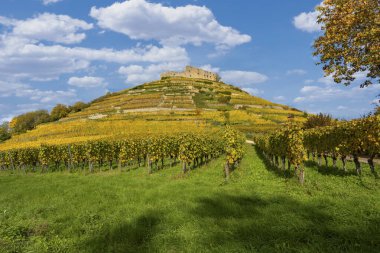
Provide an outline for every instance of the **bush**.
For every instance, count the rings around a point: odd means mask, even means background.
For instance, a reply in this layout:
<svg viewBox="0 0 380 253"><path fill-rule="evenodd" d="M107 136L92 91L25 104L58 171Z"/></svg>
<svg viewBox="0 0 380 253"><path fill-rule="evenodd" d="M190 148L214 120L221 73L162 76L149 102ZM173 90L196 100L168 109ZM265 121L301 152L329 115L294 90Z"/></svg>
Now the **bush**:
<svg viewBox="0 0 380 253"><path fill-rule="evenodd" d="M9 125L11 129L11 132L18 134L21 133L34 129L37 125L51 121L51 119L49 113L45 110L37 110L37 111L25 113L13 118Z"/></svg>
<svg viewBox="0 0 380 253"><path fill-rule="evenodd" d="M4 122L4 123L0 125L0 142L2 142L11 138L10 130L9 128L9 124L8 122Z"/></svg>
<svg viewBox="0 0 380 253"><path fill-rule="evenodd" d="M53 121L56 121L67 116L69 114L70 110L66 105L61 104L57 104L52 110L50 116Z"/></svg>
<svg viewBox="0 0 380 253"><path fill-rule="evenodd" d="M231 96L221 96L219 97L218 98L218 102L223 103L229 103L231 99Z"/></svg>

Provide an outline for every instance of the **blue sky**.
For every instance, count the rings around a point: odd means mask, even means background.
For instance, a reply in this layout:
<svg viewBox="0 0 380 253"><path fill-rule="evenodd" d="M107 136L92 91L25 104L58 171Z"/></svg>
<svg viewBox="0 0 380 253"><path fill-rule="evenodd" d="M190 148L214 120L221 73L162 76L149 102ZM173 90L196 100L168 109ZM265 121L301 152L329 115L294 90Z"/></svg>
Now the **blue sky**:
<svg viewBox="0 0 380 253"><path fill-rule="evenodd" d="M57 103L72 104L77 101L89 101L109 91L116 91L158 78L161 71L178 70L189 64L219 72L224 81L240 87L254 95L276 102L289 105L312 113L323 112L341 118L358 117L373 110L380 90L379 83L363 90L356 83L348 87L333 83L330 78L324 77L320 66L316 66L317 59L312 56L312 42L319 34L319 27L315 20L317 14L314 9L321 1L267 0L248 1L244 0L165 0L94 1L80 0L3 0L0 12L0 121L9 120L15 115L37 109L50 109ZM359 82L363 75L358 75Z"/></svg>

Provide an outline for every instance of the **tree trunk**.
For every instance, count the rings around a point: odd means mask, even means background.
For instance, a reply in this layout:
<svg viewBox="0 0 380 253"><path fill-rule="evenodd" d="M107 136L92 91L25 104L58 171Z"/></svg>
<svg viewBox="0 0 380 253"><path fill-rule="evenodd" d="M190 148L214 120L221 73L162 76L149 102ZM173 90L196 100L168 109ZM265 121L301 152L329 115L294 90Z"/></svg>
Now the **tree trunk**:
<svg viewBox="0 0 380 253"><path fill-rule="evenodd" d="M371 155L368 160L368 164L372 173L375 174L375 168L373 160L374 159L374 155Z"/></svg>
<svg viewBox="0 0 380 253"><path fill-rule="evenodd" d="M8 155L10 159L12 167L12 170L15 171L15 168L12 156L8 151Z"/></svg>
<svg viewBox="0 0 380 253"><path fill-rule="evenodd" d="M312 152L312 161L315 162L315 152Z"/></svg>
<svg viewBox="0 0 380 253"><path fill-rule="evenodd" d="M113 170L113 162L111 159L109 162L109 169L112 170Z"/></svg>
<svg viewBox="0 0 380 253"><path fill-rule="evenodd" d="M307 151L307 159L310 160L310 153L311 152Z"/></svg>
<svg viewBox="0 0 380 253"><path fill-rule="evenodd" d="M298 166L300 167L299 170L300 168L299 177L299 182L302 186L304 184L305 174L304 168L302 166Z"/></svg>
<svg viewBox="0 0 380 253"><path fill-rule="evenodd" d="M275 156L275 163L276 167L279 167L279 161L278 156Z"/></svg>
<svg viewBox="0 0 380 253"><path fill-rule="evenodd" d="M288 169L290 172L291 168L291 163L288 159Z"/></svg>
<svg viewBox="0 0 380 253"><path fill-rule="evenodd" d="M147 154L146 159L146 163L148 170L148 174L151 174L152 172L152 165L150 159L149 154Z"/></svg>
<svg viewBox="0 0 380 253"><path fill-rule="evenodd" d="M319 153L317 157L318 157L318 166L321 166L321 156Z"/></svg>
<svg viewBox="0 0 380 253"><path fill-rule="evenodd" d="M337 157L334 155L332 158L333 163L333 167L336 168L337 166L336 162L337 164Z"/></svg>
<svg viewBox="0 0 380 253"><path fill-rule="evenodd" d="M286 160L285 156L282 156L281 158L282 166L282 170L285 171L286 167Z"/></svg>
<svg viewBox="0 0 380 253"><path fill-rule="evenodd" d="M186 166L186 162L183 161L182 164L182 169L183 173L186 173L187 169Z"/></svg>
<svg viewBox="0 0 380 253"><path fill-rule="evenodd" d="M230 170L228 161L227 161L224 168L225 176L226 180L230 180L229 179Z"/></svg>
<svg viewBox="0 0 380 253"><path fill-rule="evenodd" d="M354 157L354 161L356 169L356 173L359 175L361 175L361 165L359 161L358 156L359 155L355 154L352 156Z"/></svg>
<svg viewBox="0 0 380 253"><path fill-rule="evenodd" d="M326 154L323 154L323 155L325 162L325 166L328 167L328 158Z"/></svg>
<svg viewBox="0 0 380 253"><path fill-rule="evenodd" d="M90 160L89 163L89 170L91 174L93 171L93 164Z"/></svg>
<svg viewBox="0 0 380 253"><path fill-rule="evenodd" d="M346 166L346 156L341 156L342 166L342 167L345 172L347 171Z"/></svg>
<svg viewBox="0 0 380 253"><path fill-rule="evenodd" d="M72 158L71 147L69 143L68 145L68 151L69 155L68 168L69 173L70 172L72 165Z"/></svg>

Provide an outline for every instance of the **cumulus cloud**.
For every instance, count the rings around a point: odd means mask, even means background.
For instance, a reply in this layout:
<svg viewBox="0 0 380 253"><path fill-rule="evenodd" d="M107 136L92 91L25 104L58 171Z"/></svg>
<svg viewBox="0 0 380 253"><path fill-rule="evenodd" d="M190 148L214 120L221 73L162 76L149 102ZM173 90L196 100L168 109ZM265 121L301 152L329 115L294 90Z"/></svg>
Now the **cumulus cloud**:
<svg viewBox="0 0 380 253"><path fill-rule="evenodd" d="M291 69L293 70L289 70L285 73L288 75L305 75L307 72L305 70L301 69Z"/></svg>
<svg viewBox="0 0 380 253"><path fill-rule="evenodd" d="M243 88L241 89L247 92L251 95L257 96L262 94L265 92L256 88Z"/></svg>
<svg viewBox="0 0 380 253"><path fill-rule="evenodd" d="M63 0L42 0L43 4L46 5L52 4L55 3L62 1Z"/></svg>
<svg viewBox="0 0 380 253"><path fill-rule="evenodd" d="M108 85L104 78L98 77L89 76L85 76L83 77L70 77L68 81L68 83L69 85L81 88L90 88L101 87L105 87Z"/></svg>
<svg viewBox="0 0 380 253"><path fill-rule="evenodd" d="M274 100L279 101L284 101L287 99L283 96L277 96L273 98Z"/></svg>
<svg viewBox="0 0 380 253"><path fill-rule="evenodd" d="M47 41L66 44L71 44L78 43L84 40L86 37L85 33L80 32L80 31L92 29L93 25L81 20L72 18L66 15L59 15L47 13L43 13L29 19L23 20L8 19L8 18L1 16L0 19L0 24L7 26L12 28L11 34L14 36L34 41Z"/></svg>
<svg viewBox="0 0 380 253"><path fill-rule="evenodd" d="M188 44L192 44L198 46L204 43L208 43L215 44L218 49L227 49L251 41L251 36L243 34L231 27L224 26L218 23L210 9L204 6L199 6L189 5L177 7L171 7L165 6L159 3L151 3L144 0L128 0L130 1L117 2L107 7L102 8L92 7L90 16L97 20L100 27L124 34L128 36L132 39L149 40L156 40L165 45L175 46Z"/></svg>
<svg viewBox="0 0 380 253"><path fill-rule="evenodd" d="M148 62L152 63L169 62L180 62L182 63L190 61L185 48L175 47L176 48L151 46L133 48L124 50L102 49L94 49L79 47L67 47L59 45L55 45L49 46L41 44L32 44L18 37L4 35L0 37L0 77L34 80L49 80L56 79L62 74L74 72L87 69L93 61L103 61L113 63L123 64L135 62Z"/></svg>
<svg viewBox="0 0 380 253"><path fill-rule="evenodd" d="M224 82L230 83L241 86L247 86L256 84L264 82L268 80L268 78L266 75L255 72L249 71L242 71L233 70L229 71L224 71L220 72L221 77Z"/></svg>
<svg viewBox="0 0 380 253"><path fill-rule="evenodd" d="M167 62L169 63L153 64L147 66L135 65L123 66L119 68L118 73L126 78L126 83L135 84L139 84L150 81L159 79L161 73L167 71L182 71L185 65L185 62Z"/></svg>
<svg viewBox="0 0 380 253"><path fill-rule="evenodd" d="M213 73L218 73L220 70L220 68L211 66L210 64L206 64L208 65L204 65L200 67L202 69L208 71L215 72Z"/></svg>
<svg viewBox="0 0 380 253"><path fill-rule="evenodd" d="M303 95L297 97L293 100L295 103L308 102L308 103L313 102L324 102L335 101L339 99L358 100L364 101L367 100L368 102L368 97L371 97L372 94L378 94L380 90L380 84L375 84L365 88L361 88L357 86L350 88L339 87L330 85L320 86L305 86L301 88L300 93Z"/></svg>
<svg viewBox="0 0 380 253"><path fill-rule="evenodd" d="M320 31L321 29L321 24L318 24L317 19L319 12L317 11L314 11L310 12L303 12L293 18L293 23L296 28L303 31L311 33Z"/></svg>
<svg viewBox="0 0 380 253"><path fill-rule="evenodd" d="M0 97L8 97L13 96L18 97L27 98L34 101L38 101L42 103L56 102L57 103L62 102L66 103L77 97L76 91L72 89L66 90L42 90L34 88L27 84L19 83L12 83L8 82L0 81Z"/></svg>

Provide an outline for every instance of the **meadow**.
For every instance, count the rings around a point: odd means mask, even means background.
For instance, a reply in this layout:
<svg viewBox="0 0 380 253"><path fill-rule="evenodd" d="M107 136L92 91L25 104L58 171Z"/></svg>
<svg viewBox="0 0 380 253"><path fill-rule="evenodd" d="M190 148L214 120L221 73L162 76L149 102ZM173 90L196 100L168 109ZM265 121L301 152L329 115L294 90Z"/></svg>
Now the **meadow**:
<svg viewBox="0 0 380 253"><path fill-rule="evenodd" d="M331 167L319 167L313 162L306 162L306 181L302 186L291 172L284 172L268 164L254 147L247 146L246 154L240 165L232 173L229 181L225 182L223 171L224 157L211 161L207 164L183 174L179 164L156 171L150 175L145 168L126 168L122 172L105 170L97 173L77 172L28 173L0 171L0 252L7 252L380 252L380 181L371 174L368 166L364 165L362 177L355 175L354 166L350 161L347 172Z"/></svg>

